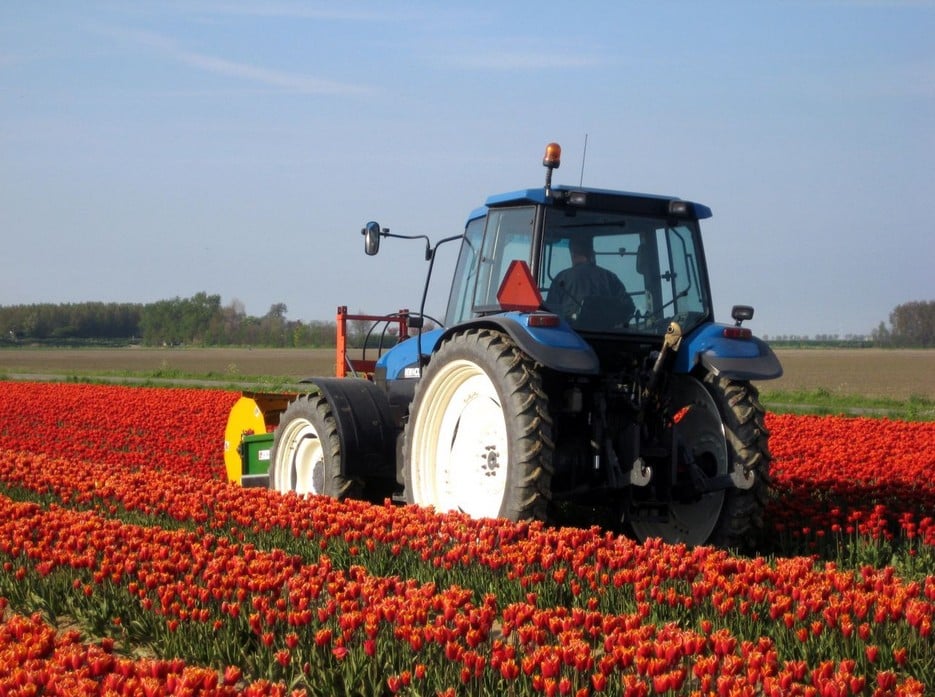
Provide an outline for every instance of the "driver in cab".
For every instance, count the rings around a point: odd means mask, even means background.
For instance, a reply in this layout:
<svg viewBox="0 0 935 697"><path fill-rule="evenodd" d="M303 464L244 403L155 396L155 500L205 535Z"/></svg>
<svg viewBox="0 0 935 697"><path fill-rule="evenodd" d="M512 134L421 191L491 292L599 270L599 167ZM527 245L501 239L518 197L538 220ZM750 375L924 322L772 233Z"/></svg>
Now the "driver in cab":
<svg viewBox="0 0 935 697"><path fill-rule="evenodd" d="M608 328L626 324L635 311L635 306L621 280L611 271L596 265L591 237L572 237L569 242L572 266L559 272L552 281L545 303L548 307L575 324L576 320L583 319L585 313L603 316L607 319L598 322ZM596 303L604 307L593 307Z"/></svg>

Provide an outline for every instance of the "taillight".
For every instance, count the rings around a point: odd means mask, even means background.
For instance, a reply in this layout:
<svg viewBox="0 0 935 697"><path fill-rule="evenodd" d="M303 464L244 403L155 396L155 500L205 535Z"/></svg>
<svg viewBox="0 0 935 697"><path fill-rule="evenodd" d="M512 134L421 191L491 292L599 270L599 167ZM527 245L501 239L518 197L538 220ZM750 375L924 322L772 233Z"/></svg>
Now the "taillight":
<svg viewBox="0 0 935 697"><path fill-rule="evenodd" d="M752 332L749 328L733 326L731 327L725 327L722 334L725 338L745 340L752 338Z"/></svg>
<svg viewBox="0 0 935 697"><path fill-rule="evenodd" d="M560 322L559 316L551 313L533 313L526 316L526 323L528 327L551 328L559 326Z"/></svg>

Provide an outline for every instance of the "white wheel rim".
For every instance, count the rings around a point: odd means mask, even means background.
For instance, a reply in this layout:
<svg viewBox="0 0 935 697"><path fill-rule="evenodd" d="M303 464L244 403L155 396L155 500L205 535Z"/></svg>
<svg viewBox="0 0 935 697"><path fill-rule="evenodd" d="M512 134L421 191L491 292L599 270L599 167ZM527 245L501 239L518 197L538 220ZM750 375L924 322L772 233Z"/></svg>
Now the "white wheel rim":
<svg viewBox="0 0 935 697"><path fill-rule="evenodd" d="M276 489L282 493L293 491L299 494L323 494L324 456L321 441L316 429L307 419L297 418L287 424L280 437L280 444L276 451L276 459L274 463L276 475Z"/></svg>
<svg viewBox="0 0 935 697"><path fill-rule="evenodd" d="M506 489L509 464L507 429L500 398L492 381L480 367L468 360L456 360L444 365L427 386L413 425L410 471L412 475L412 492L415 503L434 507L440 511L458 510L476 518L499 516Z"/></svg>

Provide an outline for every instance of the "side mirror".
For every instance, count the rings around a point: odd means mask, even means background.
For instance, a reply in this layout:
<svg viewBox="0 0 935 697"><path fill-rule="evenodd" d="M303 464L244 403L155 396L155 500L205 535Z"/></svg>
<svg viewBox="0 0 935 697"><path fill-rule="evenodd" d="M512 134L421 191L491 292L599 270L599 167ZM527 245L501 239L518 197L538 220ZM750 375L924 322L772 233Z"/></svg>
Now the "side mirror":
<svg viewBox="0 0 935 697"><path fill-rule="evenodd" d="M740 326L743 321L750 320L754 317L754 308L750 306L740 305L736 305L732 307L731 317L736 321L736 326Z"/></svg>
<svg viewBox="0 0 935 697"><path fill-rule="evenodd" d="M380 238L382 233L380 225L374 221L369 221L361 231L365 238L365 254L372 256L378 253L380 245Z"/></svg>

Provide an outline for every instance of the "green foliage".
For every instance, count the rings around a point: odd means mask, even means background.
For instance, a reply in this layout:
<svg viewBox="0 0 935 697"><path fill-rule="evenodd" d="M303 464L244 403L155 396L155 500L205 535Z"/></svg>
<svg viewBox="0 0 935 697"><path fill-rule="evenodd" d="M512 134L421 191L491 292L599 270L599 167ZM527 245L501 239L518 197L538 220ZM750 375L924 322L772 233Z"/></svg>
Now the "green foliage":
<svg viewBox="0 0 935 697"><path fill-rule="evenodd" d="M89 302L85 303L0 306L0 346L19 346L25 344L64 346L109 346L139 343L149 345L302 347L306 348L335 346L336 322L313 321L306 323L286 319L287 306L282 303L273 304L263 317L248 316L237 299L222 307L220 296L202 291L189 298L179 297L143 304Z"/></svg>
<svg viewBox="0 0 935 697"><path fill-rule="evenodd" d="M935 300L928 301L913 301L904 303L894 308L890 314L889 318L891 329L887 329L882 321L879 326L874 332L874 339L880 345L905 348L928 348L935 347Z"/></svg>
<svg viewBox="0 0 935 697"><path fill-rule="evenodd" d="M11 306L0 306L0 336L6 341L15 341L19 339L64 341L77 338L115 339L139 336L139 325L143 306L138 304L120 303L86 302L84 303L54 304L49 303Z"/></svg>
<svg viewBox="0 0 935 697"><path fill-rule="evenodd" d="M163 300L144 306L140 322L140 328L144 344L151 345L165 344L172 345L187 343L205 344L209 326L220 311L220 296L201 292L189 299L176 298L171 300Z"/></svg>

